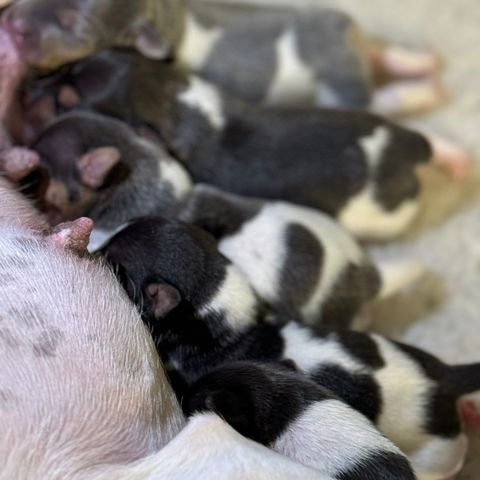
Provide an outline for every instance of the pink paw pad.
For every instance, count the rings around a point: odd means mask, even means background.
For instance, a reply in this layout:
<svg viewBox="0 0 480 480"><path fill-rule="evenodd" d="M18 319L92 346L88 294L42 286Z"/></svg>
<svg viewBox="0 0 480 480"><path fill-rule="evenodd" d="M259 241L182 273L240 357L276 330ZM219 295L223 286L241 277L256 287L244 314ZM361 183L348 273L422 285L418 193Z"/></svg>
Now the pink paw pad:
<svg viewBox="0 0 480 480"><path fill-rule="evenodd" d="M464 149L442 138L434 137L429 137L433 150L433 162L446 171L454 179L458 181L464 180L467 176L473 161L472 156Z"/></svg>
<svg viewBox="0 0 480 480"><path fill-rule="evenodd" d="M469 399L462 399L459 404L460 414L463 420L467 425L472 426L476 428L480 428L480 409L474 401Z"/></svg>

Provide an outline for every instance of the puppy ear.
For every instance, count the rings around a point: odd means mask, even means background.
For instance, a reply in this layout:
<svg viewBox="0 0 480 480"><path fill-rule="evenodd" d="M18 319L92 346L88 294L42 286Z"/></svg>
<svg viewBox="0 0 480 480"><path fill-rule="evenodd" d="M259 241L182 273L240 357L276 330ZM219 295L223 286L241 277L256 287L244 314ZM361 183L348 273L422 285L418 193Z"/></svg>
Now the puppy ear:
<svg viewBox="0 0 480 480"><path fill-rule="evenodd" d="M114 147L101 147L93 150L82 156L78 162L78 167L82 183L91 188L95 189L101 187L104 183L108 175L111 171L113 167L117 165L121 158L120 151Z"/></svg>
<svg viewBox="0 0 480 480"><path fill-rule="evenodd" d="M150 22L142 22L134 26L134 43L137 50L143 55L148 58L159 60L166 59L171 53L171 46L164 39L163 40Z"/></svg>
<svg viewBox="0 0 480 480"><path fill-rule="evenodd" d="M174 309L181 301L181 296L178 290L174 287L165 283L150 283L146 289L146 293L153 302L153 314L156 320L164 317Z"/></svg>

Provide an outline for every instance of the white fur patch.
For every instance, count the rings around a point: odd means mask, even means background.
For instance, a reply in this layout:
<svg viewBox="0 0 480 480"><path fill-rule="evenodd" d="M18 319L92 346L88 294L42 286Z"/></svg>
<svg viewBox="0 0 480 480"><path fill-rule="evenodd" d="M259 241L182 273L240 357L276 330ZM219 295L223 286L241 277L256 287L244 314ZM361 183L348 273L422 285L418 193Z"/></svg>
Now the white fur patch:
<svg viewBox="0 0 480 480"><path fill-rule="evenodd" d="M343 225L356 236L362 238L382 240L386 240L396 236L403 232L413 220L417 214L419 209L419 202L416 200L405 200L395 211L387 211L383 209L375 199L371 186L367 185L367 187L349 200L338 216L339 222Z"/></svg>
<svg viewBox="0 0 480 480"><path fill-rule="evenodd" d="M209 29L201 25L193 15L189 13L186 19L185 35L182 43L179 49L178 55L179 61L192 70L198 70L204 65L216 43L222 34L222 29L217 27Z"/></svg>
<svg viewBox="0 0 480 480"><path fill-rule="evenodd" d="M323 303L328 297L337 280L348 263L360 264L364 256L363 251L352 237L327 216L315 210L283 202L268 202L259 214L244 225L240 232L222 240L219 245L219 250L241 269L247 276L251 284L261 297L271 302L279 301L279 287L280 277L288 254L286 240L287 227L293 223L301 225L314 235L324 250L321 275L318 280L315 290L308 302L301 310L307 322L309 318L316 319Z"/></svg>
<svg viewBox="0 0 480 480"><path fill-rule="evenodd" d="M254 323L257 304L257 300L247 280L237 268L233 265L228 265L227 272L224 281L220 288L209 302L201 308L199 314L206 315L212 312L222 312L226 320L233 329L237 330L241 330Z"/></svg>
<svg viewBox="0 0 480 480"><path fill-rule="evenodd" d="M433 381L427 378L416 362L408 357L404 352L381 336L372 335L378 346L380 354L385 361L385 367L373 372L374 377L380 385L383 398L383 407L377 424L382 432L404 451L408 454L420 447L427 436L423 428L429 391L434 385Z"/></svg>
<svg viewBox="0 0 480 480"><path fill-rule="evenodd" d="M458 436L450 439L436 437L432 437L423 447L409 456L411 463L418 475L418 478L422 480L436 480L451 479L460 471L464 464L468 448L468 438L464 433Z"/></svg>
<svg viewBox="0 0 480 480"><path fill-rule="evenodd" d="M357 237L375 240L387 240L398 235L404 231L418 213L419 203L417 199L406 200L393 211L384 210L375 197L374 191L375 185L373 178L357 195L351 197L338 216L338 221ZM370 176L373 177L383 153L391 138L391 132L385 126L378 126L371 135L361 138L359 142L367 160L370 171Z"/></svg>
<svg viewBox="0 0 480 480"><path fill-rule="evenodd" d="M298 52L297 41L295 31L290 28L281 36L277 42L276 48L277 68L266 99L267 103L274 104L283 103L287 97L291 102L296 98L303 99L315 93L317 83L314 74L301 58Z"/></svg>
<svg viewBox="0 0 480 480"><path fill-rule="evenodd" d="M383 402L382 410L377 424L381 431L408 455L414 468L421 479L439 480L449 478L457 472L463 464L467 449L467 438L462 434L452 439L445 439L425 433L424 426L426 417L426 403L429 398L428 394L435 385L433 381L427 378L416 362L411 359L395 345L378 335L372 335L378 345L380 354L385 360L385 367L372 373L381 387Z"/></svg>
<svg viewBox="0 0 480 480"><path fill-rule="evenodd" d="M179 96L179 100L188 106L198 110L206 116L211 124L213 126L219 129L223 127L225 123L225 119L223 113L223 103L221 95L218 89L208 82L203 80L196 76L192 75L190 78L190 86L183 92Z"/></svg>
<svg viewBox="0 0 480 480"><path fill-rule="evenodd" d="M277 453L258 443L243 437L218 416L212 413L194 415L183 430L167 445L156 453L132 465L124 466L116 472L111 466L104 476L94 478L101 480L120 479L137 480L177 480L200 479L259 480L333 480L333 479Z"/></svg>
<svg viewBox="0 0 480 480"><path fill-rule="evenodd" d="M309 373L324 364L333 362L343 368L351 372L361 372L363 369L359 362L348 353L338 341L331 337L323 338L314 336L310 330L295 323L291 322L281 329L281 334L285 342L285 346L283 354L284 358L289 358L293 360L302 371Z"/></svg>
<svg viewBox="0 0 480 480"><path fill-rule="evenodd" d="M356 466L360 468L363 459L375 452L391 452L400 454L399 450L376 430L369 420L359 413L340 401L332 399L312 404L307 410L300 415L272 445L274 450L333 477Z"/></svg>
<svg viewBox="0 0 480 480"><path fill-rule="evenodd" d="M377 166L383 154L391 139L391 133L387 127L383 126L378 126L370 136L363 137L358 141L363 151L371 169L375 169Z"/></svg>
<svg viewBox="0 0 480 480"><path fill-rule="evenodd" d="M274 302L278 299L279 291L278 284L280 271L285 259L286 251L283 232L285 228L285 223L280 221L272 214L267 206L255 217L250 221L245 223L240 231L234 235L223 239L219 243L219 251L237 265L248 278L249 282L263 299Z"/></svg>
<svg viewBox="0 0 480 480"><path fill-rule="evenodd" d="M178 200L182 199L191 191L193 184L190 175L183 166L174 160L168 160L162 159L159 163L160 166L161 182L166 181L172 185L174 195Z"/></svg>

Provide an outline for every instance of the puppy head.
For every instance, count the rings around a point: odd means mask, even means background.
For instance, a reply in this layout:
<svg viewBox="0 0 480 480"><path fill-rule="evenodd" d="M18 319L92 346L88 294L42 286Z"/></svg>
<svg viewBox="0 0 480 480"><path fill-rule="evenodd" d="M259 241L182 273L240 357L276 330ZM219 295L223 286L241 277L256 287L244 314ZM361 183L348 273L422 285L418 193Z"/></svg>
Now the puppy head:
<svg viewBox="0 0 480 480"><path fill-rule="evenodd" d="M115 235L104 249L107 259L116 271L120 272L119 276L131 299L141 304L144 317L154 323L165 318L181 303L189 306L190 310L197 312L223 279L226 266L230 263L218 252L214 238L197 228L176 220L170 220L160 217L146 217L133 222L123 230Z"/></svg>
<svg viewBox="0 0 480 480"><path fill-rule="evenodd" d="M48 173L50 180L45 196L46 213L52 223L71 220L78 217L88 215L91 208L116 185L124 180L130 174L130 169L122 160L122 153L119 146L111 136L103 135L101 129L105 126L103 120L94 116L78 116L67 116L54 124L43 133L34 144L33 148L40 156L41 165Z"/></svg>
<svg viewBox="0 0 480 480"><path fill-rule="evenodd" d="M52 70L62 65L88 56L103 48L124 45L134 46L144 55L159 59L168 55L170 47L162 37L155 26L147 19L148 10L146 0L127 1L105 0L19 0L5 11L2 22L4 27L12 36L23 59L31 65L38 68Z"/></svg>
<svg viewBox="0 0 480 480"><path fill-rule="evenodd" d="M254 363L248 362L237 362L220 368L204 376L189 388L182 401L182 406L187 416L198 412L211 411L216 413L240 433L245 436L263 444L261 430L257 425L261 408L261 401L268 403L268 397L259 397L256 386L263 385L268 382L264 377L262 368Z"/></svg>

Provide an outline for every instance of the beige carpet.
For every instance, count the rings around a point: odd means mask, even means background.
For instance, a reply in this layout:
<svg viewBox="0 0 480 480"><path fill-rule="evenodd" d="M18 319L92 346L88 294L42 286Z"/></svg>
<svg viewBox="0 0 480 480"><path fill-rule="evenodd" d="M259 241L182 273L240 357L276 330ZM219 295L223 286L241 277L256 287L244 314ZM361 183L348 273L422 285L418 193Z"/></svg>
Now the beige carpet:
<svg viewBox="0 0 480 480"><path fill-rule="evenodd" d="M433 47L444 61L443 81L450 91L451 99L444 107L430 114L408 119L407 124L429 129L465 146L477 157L476 171L464 185L453 184L443 173L431 169L421 172L425 182L425 208L414 229L402 240L372 249L374 256L381 259L415 258L421 260L431 272L411 291L375 309L375 329L424 348L453 363L480 361L480 108L480 0L299 0L291 1L274 0L287 5L326 5L344 9L352 14L365 31L379 38L416 48ZM471 432L472 443L468 462L458 480L480 480L480 433Z"/></svg>

